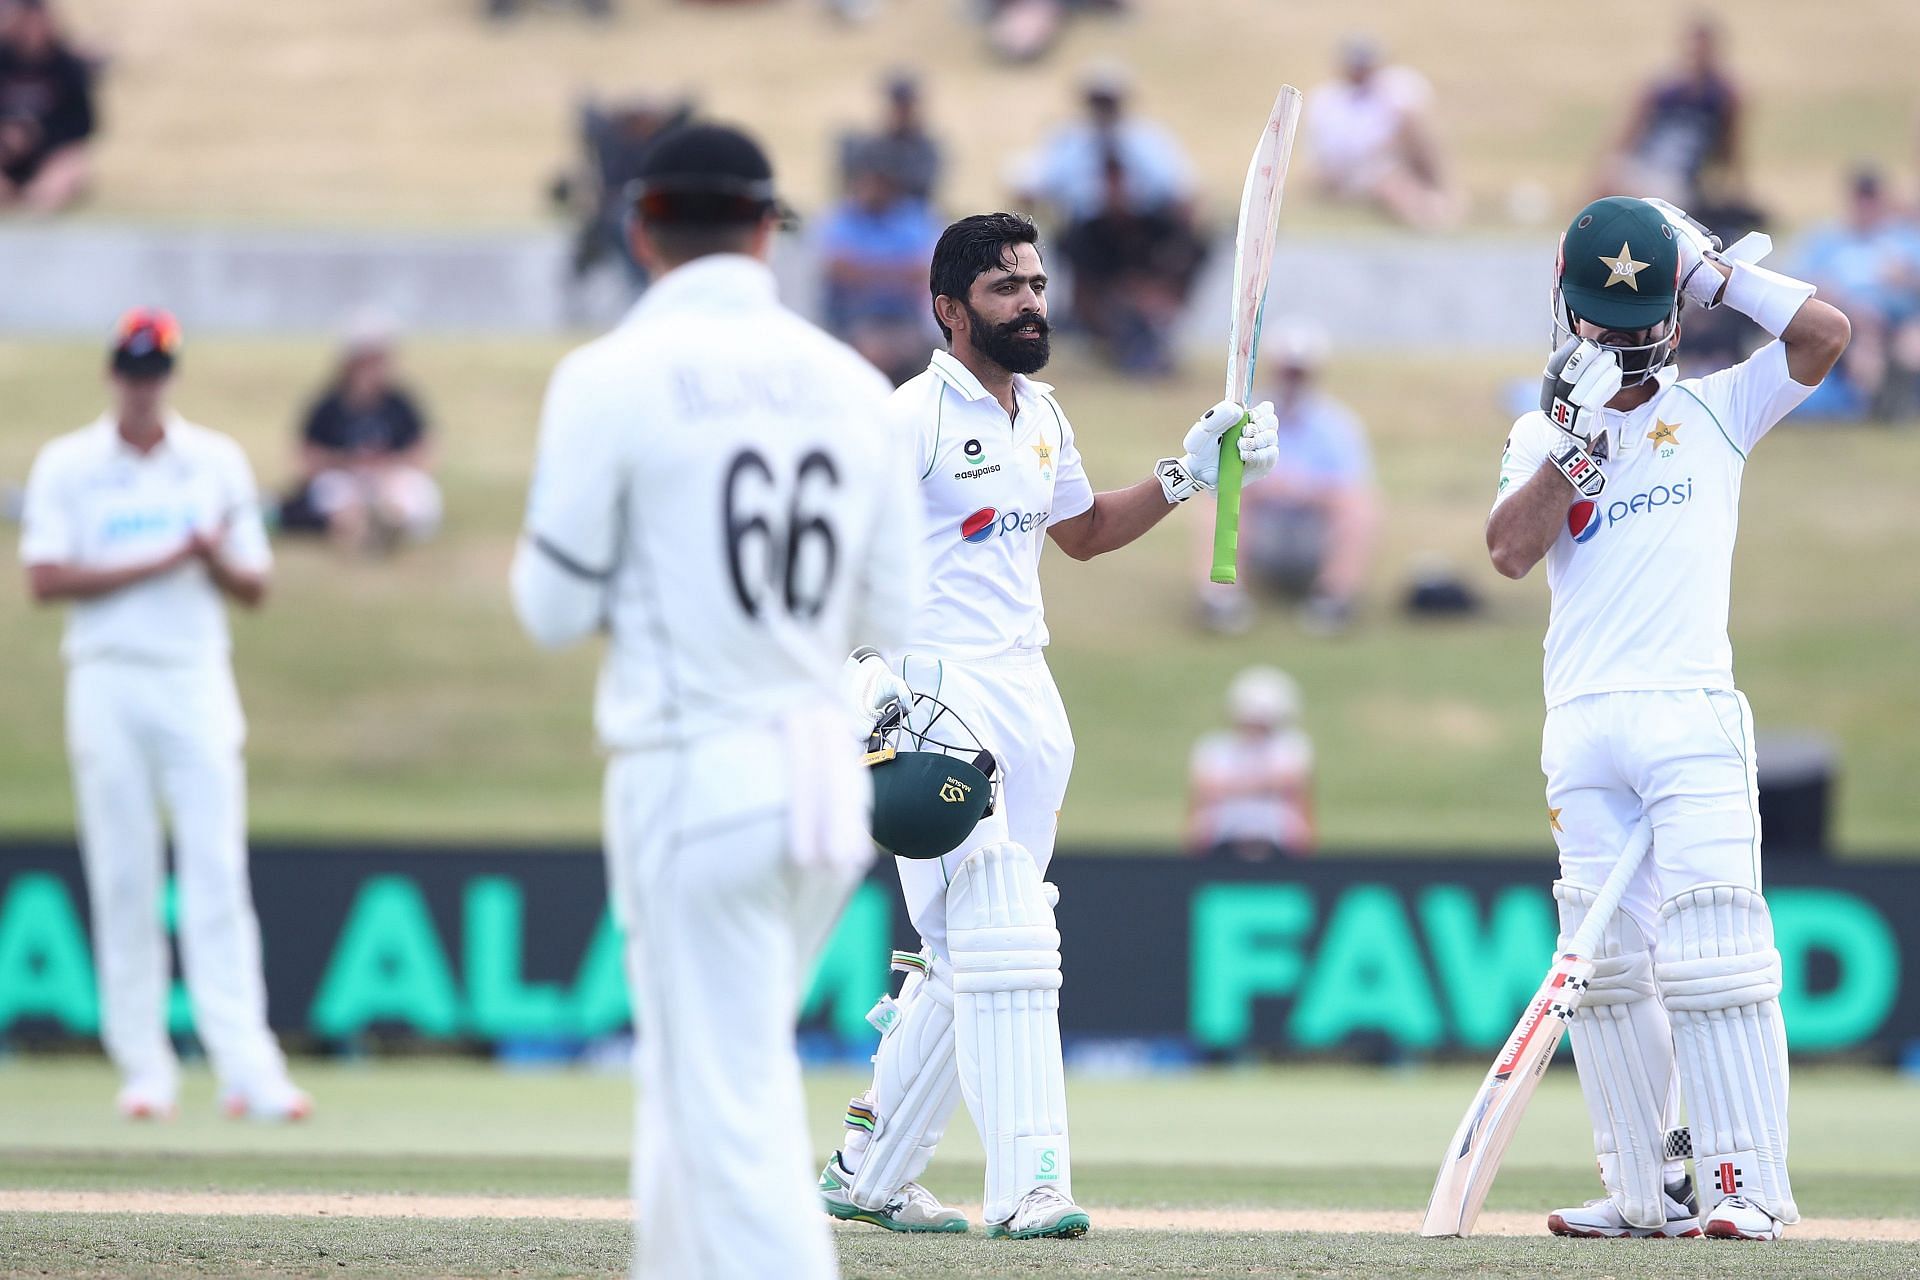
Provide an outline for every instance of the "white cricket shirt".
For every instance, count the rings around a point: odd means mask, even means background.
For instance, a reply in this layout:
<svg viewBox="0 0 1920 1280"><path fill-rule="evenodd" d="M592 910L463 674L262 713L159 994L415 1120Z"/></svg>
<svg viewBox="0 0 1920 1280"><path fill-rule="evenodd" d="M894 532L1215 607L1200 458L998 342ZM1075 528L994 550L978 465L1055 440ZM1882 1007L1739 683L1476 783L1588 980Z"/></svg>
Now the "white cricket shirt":
<svg viewBox="0 0 1920 1280"><path fill-rule="evenodd" d="M1015 414L1011 419L992 394L950 352L934 351L928 369L894 391L888 413L894 431L915 443L930 578L926 603L915 616L906 648L915 653L965 660L988 658L1013 649L1039 649L1048 643L1038 570L1050 523L1078 516L1092 507L1093 495L1068 421L1047 384L1014 374Z"/></svg>
<svg viewBox="0 0 1920 1280"><path fill-rule="evenodd" d="M1660 390L1646 404L1627 413L1602 410L1613 454L1603 465L1607 485L1598 500L1576 500L1546 558L1552 609L1545 639L1544 684L1548 707L1588 694L1620 690L1733 689L1732 654L1727 627L1740 486L1747 455L1762 436L1812 391L1789 377L1784 345L1774 341L1737 366L1677 382L1670 370L1662 373ZM1537 410L1515 422L1503 459L1495 508L1538 472L1560 432Z"/></svg>
<svg viewBox="0 0 1920 1280"><path fill-rule="evenodd" d="M842 702L841 672L848 653L859 643L898 644L924 579L910 442L896 440L884 422L889 382L855 352L779 304L771 271L745 255L713 255L678 267L654 282L618 328L564 358L548 388L521 555L550 579L556 573L605 588L604 626L611 634L596 694L595 728L608 750L644 749L769 719L804 702ZM515 568L521 611L540 609L537 579Z"/></svg>
<svg viewBox="0 0 1920 1280"><path fill-rule="evenodd" d="M240 446L231 438L169 414L161 441L144 454L127 444L110 416L54 439L40 450L27 481L19 553L23 564L63 564L110 570L159 559L177 550L194 531L209 533L227 524L222 552L233 568L263 573L272 562L251 468ZM204 565L197 560L107 595L68 603L62 652L68 663L107 659L183 664L225 659L231 648L224 601Z"/></svg>

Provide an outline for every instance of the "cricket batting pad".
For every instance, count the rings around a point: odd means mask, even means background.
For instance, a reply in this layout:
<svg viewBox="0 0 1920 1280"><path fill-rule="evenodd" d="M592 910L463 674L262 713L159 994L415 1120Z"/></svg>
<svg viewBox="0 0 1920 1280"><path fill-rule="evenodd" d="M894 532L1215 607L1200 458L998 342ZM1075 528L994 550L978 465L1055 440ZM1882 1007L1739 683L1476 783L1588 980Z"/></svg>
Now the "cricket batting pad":
<svg viewBox="0 0 1920 1280"><path fill-rule="evenodd" d="M1687 1109L1703 1210L1730 1195L1745 1195L1788 1224L1799 1220L1787 1173L1788 1062L1780 1007L1781 965L1767 904L1757 892L1732 884L1712 884L1684 892L1663 905L1655 977L1672 1022L1679 1079Z"/></svg>
<svg viewBox="0 0 1920 1280"><path fill-rule="evenodd" d="M1047 892L1031 854L1018 843L1002 842L981 847L960 864L947 893L948 941L954 967L954 1010L957 1059L962 1092L979 1128L987 1160L984 1220L989 1225L1007 1220L1019 1199L1037 1185L1050 1184L1072 1197L1063 1068L1058 1022L1060 974L1059 936Z"/></svg>
<svg viewBox="0 0 1920 1280"><path fill-rule="evenodd" d="M1624 912L1615 912L1601 936L1589 985L1569 1027L1580 1085L1592 1119L1597 1160L1609 1196L1628 1224L1653 1228L1665 1223L1665 1132L1673 1124L1674 1090L1671 1032L1666 1011L1656 996L1651 950L1638 923ZM1560 949L1565 950L1597 898L1596 890L1562 880L1553 885L1561 921Z"/></svg>
<svg viewBox="0 0 1920 1280"><path fill-rule="evenodd" d="M940 1141L960 1096L955 1056L954 1000L948 963L923 950L926 972L909 976L902 990L897 1018L885 1029L876 1055L873 1088L849 1108L849 1133L843 1157L855 1171L849 1194L860 1207L879 1210L906 1184L923 1174ZM871 1125L870 1136L863 1136L862 1121Z"/></svg>

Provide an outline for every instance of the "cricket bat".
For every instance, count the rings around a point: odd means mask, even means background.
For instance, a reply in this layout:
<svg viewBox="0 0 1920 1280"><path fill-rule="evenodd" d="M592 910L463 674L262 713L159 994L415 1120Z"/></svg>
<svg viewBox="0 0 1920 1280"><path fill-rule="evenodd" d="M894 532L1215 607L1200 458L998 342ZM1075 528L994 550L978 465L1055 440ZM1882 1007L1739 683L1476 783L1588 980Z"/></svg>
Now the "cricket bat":
<svg viewBox="0 0 1920 1280"><path fill-rule="evenodd" d="M1525 1109L1586 992L1594 967L1592 956L1631 879L1652 845L1651 823L1643 816L1587 915L1524 1010L1447 1146L1419 1234L1426 1237L1468 1237L1482 1208L1501 1161L1516 1132Z"/></svg>
<svg viewBox="0 0 1920 1280"><path fill-rule="evenodd" d="M1282 85L1249 164L1238 215L1224 398L1251 407L1260 330L1270 275L1285 181L1302 103L1302 92L1290 85ZM1235 582L1242 471L1238 448L1244 418L1222 436L1217 491L1217 512L1211 580L1222 584Z"/></svg>

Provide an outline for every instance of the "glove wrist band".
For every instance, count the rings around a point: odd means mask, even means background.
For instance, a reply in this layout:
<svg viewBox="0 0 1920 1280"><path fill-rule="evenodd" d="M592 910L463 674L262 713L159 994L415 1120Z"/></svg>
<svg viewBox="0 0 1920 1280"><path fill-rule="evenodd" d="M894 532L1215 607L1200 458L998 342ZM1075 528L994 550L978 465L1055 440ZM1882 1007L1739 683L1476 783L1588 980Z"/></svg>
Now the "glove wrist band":
<svg viewBox="0 0 1920 1280"><path fill-rule="evenodd" d="M1814 286L1777 272L1745 262L1734 262L1722 299L1723 303L1748 316L1774 337L1779 337L1803 304L1815 292Z"/></svg>
<svg viewBox="0 0 1920 1280"><path fill-rule="evenodd" d="M1156 462L1154 472L1167 502L1171 504L1183 503L1206 488L1182 459L1162 458Z"/></svg>

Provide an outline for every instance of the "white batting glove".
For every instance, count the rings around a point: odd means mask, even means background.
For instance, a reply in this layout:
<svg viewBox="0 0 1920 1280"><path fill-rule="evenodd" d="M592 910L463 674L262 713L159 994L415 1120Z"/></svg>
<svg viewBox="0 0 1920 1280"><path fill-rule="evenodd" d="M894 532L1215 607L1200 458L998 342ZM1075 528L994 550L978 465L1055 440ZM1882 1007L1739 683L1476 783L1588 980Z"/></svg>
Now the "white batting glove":
<svg viewBox="0 0 1920 1280"><path fill-rule="evenodd" d="M1603 427L1598 433L1589 429L1601 410L1619 391L1623 380L1617 352L1588 340L1571 338L1552 354L1543 373L1541 411L1564 434L1560 442L1549 450L1549 458L1575 488L1589 498L1597 497L1606 484L1598 462L1607 456Z"/></svg>
<svg viewBox="0 0 1920 1280"><path fill-rule="evenodd" d="M1162 458L1156 465L1155 472L1169 503L1183 502L1197 493L1214 489L1218 483L1219 441L1223 435L1247 416L1247 411L1235 401L1223 400L1212 407L1187 431L1183 439L1184 456L1178 459Z"/></svg>
<svg viewBox="0 0 1920 1280"><path fill-rule="evenodd" d="M1279 460L1279 448L1277 436L1277 416L1272 401L1262 401L1251 410L1249 420L1243 429L1238 445L1243 467L1243 483L1251 483L1271 473Z"/></svg>
<svg viewBox="0 0 1920 1280"><path fill-rule="evenodd" d="M1671 202L1655 197L1644 197L1642 201L1660 213L1672 229L1679 254L1680 288L1686 299L1703 309L1709 309L1718 304L1725 281L1714 264L1721 259L1721 241L1702 224Z"/></svg>
<svg viewBox="0 0 1920 1280"><path fill-rule="evenodd" d="M845 664L844 679L850 706L861 736L869 734L889 705L897 702L901 707L911 709L914 692L903 678L890 669L877 651L869 646L854 651Z"/></svg>

